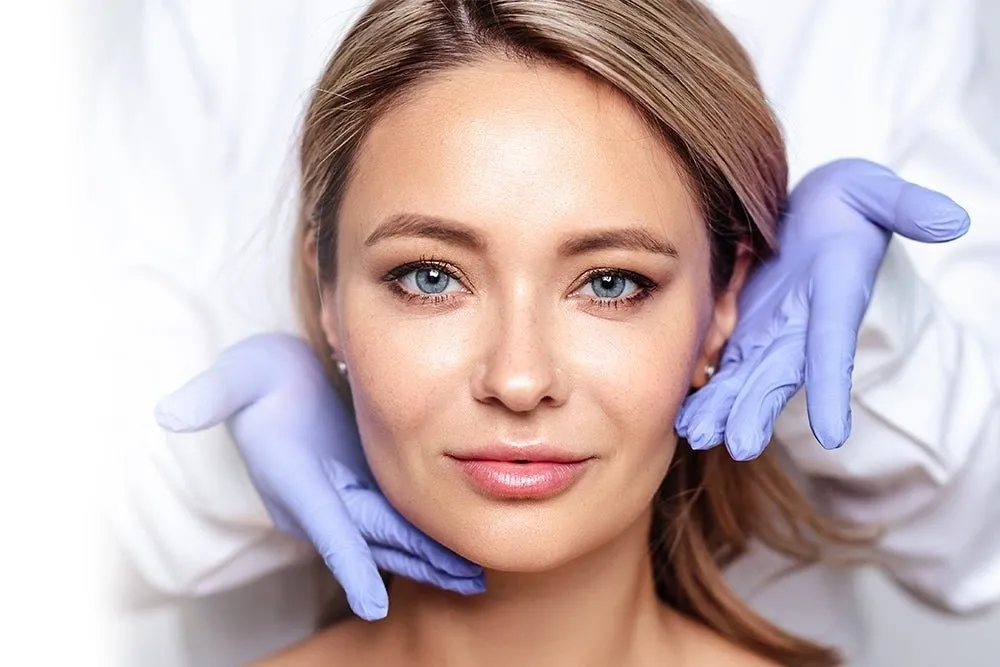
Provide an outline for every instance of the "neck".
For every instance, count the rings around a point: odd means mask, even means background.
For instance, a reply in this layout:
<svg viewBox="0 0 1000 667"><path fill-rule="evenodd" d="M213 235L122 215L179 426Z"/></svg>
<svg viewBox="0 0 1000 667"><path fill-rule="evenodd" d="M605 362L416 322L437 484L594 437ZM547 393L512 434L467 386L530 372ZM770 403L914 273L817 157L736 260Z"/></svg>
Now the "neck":
<svg viewBox="0 0 1000 667"><path fill-rule="evenodd" d="M500 666L635 665L647 663L646 655L653 655L659 665L671 654L672 615L660 602L655 593L648 544L649 518L647 514L615 542L553 570L531 574L487 571L487 593L469 597L445 592L404 579L394 580L390 594L390 613L387 622L402 640L409 657L407 664Z"/></svg>

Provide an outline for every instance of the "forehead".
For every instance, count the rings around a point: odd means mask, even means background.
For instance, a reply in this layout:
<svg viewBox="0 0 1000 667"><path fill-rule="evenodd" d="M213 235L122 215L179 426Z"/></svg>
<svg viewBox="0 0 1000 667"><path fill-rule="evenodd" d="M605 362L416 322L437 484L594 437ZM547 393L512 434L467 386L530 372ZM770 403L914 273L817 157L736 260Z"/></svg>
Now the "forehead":
<svg viewBox="0 0 1000 667"><path fill-rule="evenodd" d="M612 221L644 222L678 232L691 231L677 227L702 226L682 165L620 94L577 71L496 59L439 74L424 83L377 122L363 144L343 202L343 212L361 213L360 218L372 222L402 210L431 213L468 221L520 220L543 226L567 219L604 228Z"/></svg>

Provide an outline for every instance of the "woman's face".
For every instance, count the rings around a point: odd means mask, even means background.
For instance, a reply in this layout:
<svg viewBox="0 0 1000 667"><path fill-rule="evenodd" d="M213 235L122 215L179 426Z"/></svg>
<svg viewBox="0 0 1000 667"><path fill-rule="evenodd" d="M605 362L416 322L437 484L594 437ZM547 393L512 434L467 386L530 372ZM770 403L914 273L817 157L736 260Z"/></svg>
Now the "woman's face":
<svg viewBox="0 0 1000 667"><path fill-rule="evenodd" d="M672 422L692 381L718 352L735 321L735 301L730 293L716 299L710 288L708 239L704 222L673 157L617 95L577 73L498 60L439 75L379 121L363 145L339 215L337 280L326 289L323 323L330 344L346 364L365 454L384 494L414 525L456 552L493 570L536 571L557 566L611 541L644 516L677 446Z"/></svg>

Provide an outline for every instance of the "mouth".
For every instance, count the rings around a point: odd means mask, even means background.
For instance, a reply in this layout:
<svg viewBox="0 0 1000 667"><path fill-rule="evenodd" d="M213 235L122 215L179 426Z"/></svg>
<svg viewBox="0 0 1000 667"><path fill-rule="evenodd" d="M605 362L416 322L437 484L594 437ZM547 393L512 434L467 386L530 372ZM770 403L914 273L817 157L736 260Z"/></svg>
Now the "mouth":
<svg viewBox="0 0 1000 667"><path fill-rule="evenodd" d="M466 453L448 455L479 492L496 499L543 499L555 497L569 489L583 474L595 457L582 455L555 448L543 446L517 447L504 445L498 445Z"/></svg>

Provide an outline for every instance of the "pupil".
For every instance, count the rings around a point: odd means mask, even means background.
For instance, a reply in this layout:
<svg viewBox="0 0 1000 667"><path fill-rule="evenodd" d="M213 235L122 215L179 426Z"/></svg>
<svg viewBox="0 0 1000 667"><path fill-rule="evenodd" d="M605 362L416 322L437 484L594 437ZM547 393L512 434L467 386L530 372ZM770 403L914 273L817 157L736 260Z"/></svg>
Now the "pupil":
<svg viewBox="0 0 1000 667"><path fill-rule="evenodd" d="M446 289L450 278L439 269L433 268L424 268L417 271L415 276L417 285L423 292L434 294L442 292Z"/></svg>
<svg viewBox="0 0 1000 667"><path fill-rule="evenodd" d="M612 299L620 297L625 289L625 279L621 276L609 274L596 277L592 280L592 287L595 293L599 298Z"/></svg>

